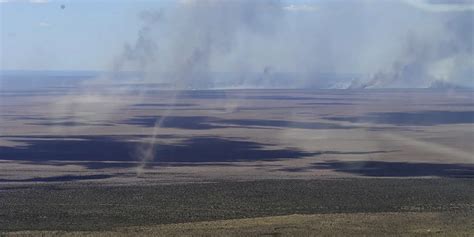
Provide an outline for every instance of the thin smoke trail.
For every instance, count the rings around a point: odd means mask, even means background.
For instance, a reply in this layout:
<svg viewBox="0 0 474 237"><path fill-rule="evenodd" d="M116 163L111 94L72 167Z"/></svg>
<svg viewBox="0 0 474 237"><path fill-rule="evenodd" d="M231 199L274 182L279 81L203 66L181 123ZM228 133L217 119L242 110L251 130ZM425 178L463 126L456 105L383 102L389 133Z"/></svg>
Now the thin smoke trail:
<svg viewBox="0 0 474 237"><path fill-rule="evenodd" d="M144 173L146 168L149 163L155 160L156 151L158 146L156 141L159 134L159 130L163 125L163 123L173 110L175 103L176 105L177 96L176 92L173 92L172 99L170 104L173 105L166 109L164 113L160 115L160 117L155 120L151 134L148 142L145 142L142 146L138 147L138 156L139 164L136 169L136 173L138 177L142 176Z"/></svg>
<svg viewBox="0 0 474 237"><path fill-rule="evenodd" d="M277 15L281 8L278 1L269 1L265 0L259 1L244 0L238 1L221 1L209 0L207 1L186 1L182 7L172 14L171 18L175 19L180 22L180 27L173 32L176 42L170 46L171 52L168 56L166 61L150 61L156 54L149 54L148 50L156 50L155 41L147 31L142 31L135 47L127 47L127 54L136 57L127 57L133 60L142 59L138 61L140 65L145 65L139 70L146 70L150 68L171 68L171 85L173 89L171 100L174 105L180 90L184 90L205 85L211 74L211 62L214 57L224 57L232 53L239 32L267 33L273 23L269 18ZM173 105L156 119L149 139L137 149L139 164L137 168L137 176L142 175L148 164L156 159L157 141L161 127L173 109ZM154 21L147 29L152 29L157 26ZM151 71L146 71L160 78L163 74L156 74ZM164 66L159 64L164 62Z"/></svg>

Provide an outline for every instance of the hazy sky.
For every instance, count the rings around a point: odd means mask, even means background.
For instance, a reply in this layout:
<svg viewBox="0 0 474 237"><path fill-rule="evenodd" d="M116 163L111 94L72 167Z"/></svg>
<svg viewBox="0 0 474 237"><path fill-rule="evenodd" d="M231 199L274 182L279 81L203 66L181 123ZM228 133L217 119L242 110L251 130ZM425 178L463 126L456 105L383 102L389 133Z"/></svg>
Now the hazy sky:
<svg viewBox="0 0 474 237"><path fill-rule="evenodd" d="M286 0L279 3L280 12L274 12L265 17L267 10L258 5L261 1L246 2L244 9L234 15L232 9L211 8L215 12L183 11L175 10L192 2L197 6L204 5L197 0L163 1L91 0L0 0L1 38L0 69L55 70L110 70L123 52L125 42L131 45L137 44L137 34L145 23L138 17L141 12L165 12L164 20L152 26L154 38L158 43L161 63L150 65L154 68L169 68L183 57L195 57L195 48L186 51L186 47L195 47L201 50L209 50L204 63L207 71L251 71L262 72L275 71L312 73L316 72L363 73L374 75L378 73L392 74L389 79L379 77L370 83L394 80L401 75L430 76L436 74L435 79L442 79L462 75L461 81L471 81L464 76L472 72L472 42L473 0L423 0L373 1L369 0L327 1L320 0L308 1ZM204 42L196 34L202 32L209 33L212 43ZM455 69L458 61L468 61L467 65ZM239 18L242 23L232 23L233 17ZM198 18L186 17L188 13ZM228 0L222 2L241 2ZM179 53L186 56L175 56Z"/></svg>
<svg viewBox="0 0 474 237"><path fill-rule="evenodd" d="M134 41L137 30L141 25L136 14L143 9L164 7L167 3L163 1L133 1L115 0L103 1L91 0L59 1L12 1L0 3L1 15L1 69L55 69L59 70L70 69L76 70L81 69L104 70L108 62L112 60L114 54L118 54L125 41ZM61 9L63 3L65 8Z"/></svg>

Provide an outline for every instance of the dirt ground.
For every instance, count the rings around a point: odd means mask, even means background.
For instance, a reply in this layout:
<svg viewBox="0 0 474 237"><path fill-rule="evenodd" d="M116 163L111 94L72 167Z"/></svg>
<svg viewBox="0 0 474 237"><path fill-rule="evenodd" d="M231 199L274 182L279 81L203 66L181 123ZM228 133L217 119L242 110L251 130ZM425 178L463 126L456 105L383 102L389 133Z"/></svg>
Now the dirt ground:
<svg viewBox="0 0 474 237"><path fill-rule="evenodd" d="M321 214L309 215L294 215L214 221L160 225L154 226L121 228L111 231L80 231L72 232L50 231L25 231L8 233L4 236L122 236L165 236L316 236L437 236L471 236L474 231L473 220L464 218L458 215L450 215L446 213L389 213L382 213Z"/></svg>

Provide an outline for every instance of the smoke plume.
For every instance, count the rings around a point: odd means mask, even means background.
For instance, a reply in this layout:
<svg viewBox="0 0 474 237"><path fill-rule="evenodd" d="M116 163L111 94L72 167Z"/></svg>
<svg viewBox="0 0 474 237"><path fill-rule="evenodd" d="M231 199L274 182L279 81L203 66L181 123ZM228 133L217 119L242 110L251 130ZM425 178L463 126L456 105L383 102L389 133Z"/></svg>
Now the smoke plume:
<svg viewBox="0 0 474 237"><path fill-rule="evenodd" d="M250 0L236 1L223 1L210 0L206 1L185 1L171 12L167 12L163 15L151 12L142 13L145 17L145 27L141 29L134 47L126 45L123 58L128 62L132 62L139 66L135 68L142 73L146 82L166 81L170 88L176 91L194 88L212 87L211 74L211 58L224 58L234 50L234 45L239 33L250 32L255 35L265 35L272 31L274 19L282 9L278 2L269 0L255 1ZM155 121L150 140L138 148L137 154L141 163L138 169L140 174L147 163L155 159L156 139L162 123L171 109ZM153 38L153 32L158 32L167 37L163 43L166 47L160 52L160 36ZM166 23L172 23L172 29L159 30L163 26L159 24L161 16ZM174 94L174 98L178 95Z"/></svg>
<svg viewBox="0 0 474 237"><path fill-rule="evenodd" d="M453 86L452 83L457 83L467 85L472 78L474 65L473 58L473 40L474 20L472 12L463 12L449 15L447 19L442 22L442 34L437 37L433 37L430 35L421 35L414 33L409 34L402 43L403 47L399 56L386 71L380 71L375 73L371 79L362 82L358 80L353 81L348 88L380 88L393 86L398 87L426 87Z"/></svg>
<svg viewBox="0 0 474 237"><path fill-rule="evenodd" d="M473 86L472 76L474 72L473 47L473 4L457 4L448 2L412 1L322 1L301 5L296 4L286 5L282 2L269 0L182 0L162 9L142 11L138 15L142 23L134 43L126 43L113 60L110 71L98 79L84 85L82 94L65 98L58 108L62 111L66 110L82 119L93 121L105 119L93 113L82 113L93 102L103 114L110 114L136 101L125 99L133 91L134 100L145 100L149 85L159 85L159 89L171 91L169 98L172 104L180 90L197 89L272 88L385 88ZM161 114L157 120L148 140L137 149L137 156L141 163L139 171L155 159L156 141L163 120L174 108L169 108L165 115ZM225 107L236 108L236 104L229 104Z"/></svg>

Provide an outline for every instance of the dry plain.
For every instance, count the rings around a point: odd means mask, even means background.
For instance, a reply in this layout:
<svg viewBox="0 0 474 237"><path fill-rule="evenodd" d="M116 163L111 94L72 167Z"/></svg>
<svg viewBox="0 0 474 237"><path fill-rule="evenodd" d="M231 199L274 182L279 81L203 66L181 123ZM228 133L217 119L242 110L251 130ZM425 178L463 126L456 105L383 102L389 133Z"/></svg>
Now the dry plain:
<svg viewBox="0 0 474 237"><path fill-rule="evenodd" d="M470 235L473 230L473 215L474 135L474 99L472 90L247 90L167 91L149 90L139 93L128 92L123 94L97 93L84 94L75 90L59 88L32 92L3 91L0 100L0 230L14 235L61 234L82 235L113 234L118 231L125 235L134 233L180 235L186 230L197 235L219 234L238 235L310 235L314 233L397 234L406 219L419 224L403 230L405 234ZM154 148L152 160L142 161L140 152L152 143ZM249 226L248 218L258 218L250 223L267 223ZM331 221L324 225L322 219Z"/></svg>

